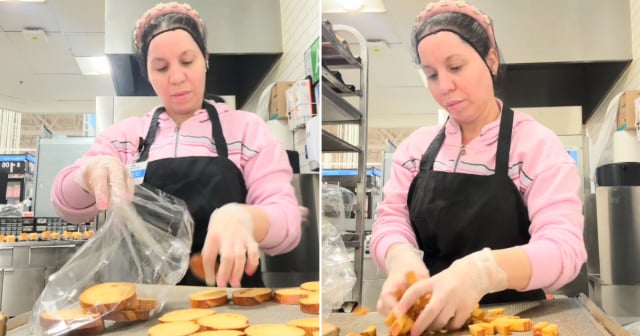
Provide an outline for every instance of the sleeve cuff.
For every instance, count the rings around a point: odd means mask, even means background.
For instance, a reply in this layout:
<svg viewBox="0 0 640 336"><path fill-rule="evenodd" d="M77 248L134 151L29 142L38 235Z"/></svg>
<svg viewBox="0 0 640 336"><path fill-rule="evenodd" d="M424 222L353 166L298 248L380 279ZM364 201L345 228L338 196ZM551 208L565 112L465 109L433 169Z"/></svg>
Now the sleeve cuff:
<svg viewBox="0 0 640 336"><path fill-rule="evenodd" d="M75 180L75 175L77 174L77 170L71 172L63 177L62 184L62 189L65 193L62 195L63 202L68 206L74 209L86 209L95 204L95 197L83 189Z"/></svg>
<svg viewBox="0 0 640 336"><path fill-rule="evenodd" d="M541 240L539 241L533 241L526 245L522 246L529 256L531 268L531 277L527 286L524 291L543 288L548 288L552 286L559 277L562 265L558 254L557 247L552 242Z"/></svg>
<svg viewBox="0 0 640 336"><path fill-rule="evenodd" d="M296 207L296 212L286 213L281 209L267 206L261 206L257 205L266 215L269 221L269 227L264 238L259 244L266 254L273 255L280 254L288 252L297 246L300 240L300 228L296 229L292 226L301 224L300 214Z"/></svg>
<svg viewBox="0 0 640 336"><path fill-rule="evenodd" d="M408 241L401 236L395 235L391 235L383 239L378 242L375 248L375 253L371 254L379 268L384 269L385 267L385 262L386 254L388 250L392 245L397 244L408 244L417 248L414 243Z"/></svg>

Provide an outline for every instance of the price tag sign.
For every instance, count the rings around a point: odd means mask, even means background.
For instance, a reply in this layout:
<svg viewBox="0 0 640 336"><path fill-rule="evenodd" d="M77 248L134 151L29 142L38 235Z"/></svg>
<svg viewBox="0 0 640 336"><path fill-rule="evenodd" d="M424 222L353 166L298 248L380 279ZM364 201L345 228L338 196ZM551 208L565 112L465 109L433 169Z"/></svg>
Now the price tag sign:
<svg viewBox="0 0 640 336"><path fill-rule="evenodd" d="M0 163L0 173L5 174L24 174L25 172L25 162L3 161L1 162Z"/></svg>

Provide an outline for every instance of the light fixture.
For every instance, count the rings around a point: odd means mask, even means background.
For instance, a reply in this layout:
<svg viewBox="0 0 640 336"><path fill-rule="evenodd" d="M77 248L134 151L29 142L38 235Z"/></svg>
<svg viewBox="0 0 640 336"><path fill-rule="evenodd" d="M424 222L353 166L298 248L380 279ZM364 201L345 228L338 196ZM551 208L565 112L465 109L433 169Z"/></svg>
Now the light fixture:
<svg viewBox="0 0 640 336"><path fill-rule="evenodd" d="M87 75L103 75L111 73L111 68L106 56L99 56L95 57L75 57L77 63L80 69L82 74Z"/></svg>
<svg viewBox="0 0 640 336"><path fill-rule="evenodd" d="M383 0L322 0L322 13L332 14L335 13L350 13L354 12L361 13L385 13L386 9L384 5Z"/></svg>
<svg viewBox="0 0 640 336"><path fill-rule="evenodd" d="M47 1L48 0L0 0L0 2L39 2L43 3Z"/></svg>
<svg viewBox="0 0 640 336"><path fill-rule="evenodd" d="M353 11L358 10L362 8L364 4L364 0L342 0L342 5L345 10L349 11Z"/></svg>

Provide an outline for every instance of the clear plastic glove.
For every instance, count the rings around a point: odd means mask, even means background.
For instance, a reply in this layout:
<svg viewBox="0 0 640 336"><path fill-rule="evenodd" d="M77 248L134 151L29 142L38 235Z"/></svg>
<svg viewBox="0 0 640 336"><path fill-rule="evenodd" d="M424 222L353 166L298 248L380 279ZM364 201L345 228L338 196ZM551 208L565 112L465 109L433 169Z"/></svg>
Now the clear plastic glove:
<svg viewBox="0 0 640 336"><path fill-rule="evenodd" d="M387 255L385 261L385 266L387 277L383 285L377 304L377 311L381 314L385 316L398 304L397 296L398 290L405 291L409 286L406 277L407 272L413 271L418 279L425 279L429 278L429 272L424 263L422 258L423 252L408 244L404 244L394 247Z"/></svg>
<svg viewBox="0 0 640 336"><path fill-rule="evenodd" d="M86 191L95 196L96 201L96 205L99 210L104 210L108 208L112 205L125 200L131 201L133 197L135 184L127 166L114 156L102 155L91 158L81 166L76 176L76 182Z"/></svg>
<svg viewBox="0 0 640 336"><path fill-rule="evenodd" d="M235 203L228 203L214 211L210 218L207 234L202 251L203 263L206 283L210 286L226 287L228 283L235 287L240 287L240 282L244 272L248 275L254 274L259 263L259 252L258 245L253 236L253 218L246 205ZM216 271L216 263L219 254L220 264Z"/></svg>
<svg viewBox="0 0 640 336"><path fill-rule="evenodd" d="M507 279L506 274L497 264L489 248L486 248L455 261L450 267L428 279L419 281L407 290L394 310L395 316L401 316L415 303L417 299L427 294L432 295L430 300L415 322L411 331L411 335L421 335L423 331L438 331L442 329L453 330L460 329L470 316L471 312L485 294L501 291L507 289Z"/></svg>

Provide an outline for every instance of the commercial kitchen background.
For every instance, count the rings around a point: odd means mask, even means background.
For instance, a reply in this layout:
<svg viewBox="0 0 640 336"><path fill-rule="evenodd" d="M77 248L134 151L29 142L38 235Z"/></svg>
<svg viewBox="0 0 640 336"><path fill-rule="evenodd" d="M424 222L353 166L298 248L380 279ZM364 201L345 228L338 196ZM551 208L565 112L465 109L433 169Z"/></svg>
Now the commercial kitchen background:
<svg viewBox="0 0 640 336"><path fill-rule="evenodd" d="M598 243L596 227L596 199L589 175L596 167L590 165L589 146L600 134L609 103L620 92L640 89L640 0L597 1L593 0L537 1L533 0L509 1L474 0L469 2L477 6L493 18L496 37L504 60L508 66L505 87L511 107L529 113L560 136L569 153L575 158L584 182L581 196L585 202L585 237L589 254L589 262L576 280L553 294L573 296L580 292L589 293L592 300L604 306L606 312L624 322L627 315L633 321L640 313L640 290L635 272L640 256L637 246L640 240L635 233L640 217L633 217L634 209L609 209L605 201L598 205L598 219L604 212L626 212L611 226L634 237L624 242L614 240L620 236L603 237ZM363 271L360 277L362 293L354 293L344 301L363 299L361 303L368 307L375 307L378 294L386 275L377 269L368 254L367 246L376 204L381 200L381 194L391 154L396 146L417 127L436 124L445 117L427 91L422 71L412 63L409 38L415 15L426 5L424 0L389 1L385 0L365 0L358 11L347 10L340 0L323 0L322 17L333 25L345 25L353 28L367 40L368 58L368 107L365 112L368 119L367 166L369 170L366 188L365 235ZM357 162L354 155L329 153L323 155L323 169L347 171L356 168ZM325 125L324 128L353 144L358 145L357 126ZM345 84L361 89L360 78L356 70L338 69ZM339 29L336 33L348 41L351 52L358 56L360 48L354 35ZM637 205L637 186L621 203ZM600 273L601 261L603 270L624 273L616 279ZM356 221L347 219L345 230L357 233ZM609 229L606 216L597 227ZM324 180L340 183L339 178L323 176ZM360 106L353 97L345 97L355 107ZM357 262L357 252L350 256Z"/></svg>
<svg viewBox="0 0 640 336"><path fill-rule="evenodd" d="M109 125L131 115L143 115L159 103L133 63L131 33L137 19L158 1L86 0L47 0L42 2L0 1L0 155L7 162L36 163L21 175L4 172L0 204L21 202L32 197L35 219L0 218L0 233L18 234L22 231L63 230L82 231L95 228L94 221L85 226L68 225L57 219L49 202L50 184L57 171L84 153L93 141L93 136ZM313 45L319 38L320 3L312 0L223 1L195 0L188 2L200 13L208 27L208 45L212 67L209 73L207 92L221 95L231 106L255 112L264 93L267 99L258 113L268 116L270 87L276 81L304 81L308 72L305 61ZM305 279L318 279L318 234L317 215L319 178L316 159L305 157L306 133L303 127L293 131L288 130L286 121L270 121L269 124L280 137L287 137L288 149L298 153L300 170L293 181L299 201L311 210L310 221L303 223L303 237L299 248L284 256L262 259L267 270L265 282L273 286L287 286ZM32 242L0 243L0 310L11 316L28 311L45 284L46 278L61 266L75 250L81 241L49 242ZM83 69L91 57L107 58L112 65L110 74L95 74L100 68Z"/></svg>

